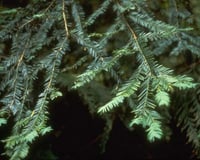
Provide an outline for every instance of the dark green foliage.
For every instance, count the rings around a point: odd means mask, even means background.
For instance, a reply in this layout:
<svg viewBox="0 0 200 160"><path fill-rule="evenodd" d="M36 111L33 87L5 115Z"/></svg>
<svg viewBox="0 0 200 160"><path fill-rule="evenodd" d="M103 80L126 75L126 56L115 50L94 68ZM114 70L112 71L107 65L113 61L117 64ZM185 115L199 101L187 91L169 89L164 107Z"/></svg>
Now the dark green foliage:
<svg viewBox="0 0 200 160"><path fill-rule="evenodd" d="M198 87L199 77L200 38L198 34L199 21L197 19L197 7L192 10L187 5L195 5L195 2L170 0L172 1L121 0L106 0L101 3L91 1L92 13L88 14L87 9L83 6L84 1L66 0L33 0L24 8L8 9L4 7L0 8L0 92L1 101L0 112L0 126L6 124L8 119L14 116L14 124L11 134L3 140L5 147L4 153L12 160L24 159L28 154L30 145L37 137L42 136L51 131L51 127L48 124L48 103L61 95L60 88L64 87L77 90L80 95L88 106L92 115L101 116L105 121L105 132L102 137L102 148L104 148L113 124L114 119L118 116L130 130L136 125L142 125L146 131L148 140L152 141L163 138L169 138L170 132L167 124L171 117L169 112L172 107L177 117L177 123L186 133L188 141L192 143L197 152L200 148L199 134L200 122L199 96L200 92Z"/></svg>

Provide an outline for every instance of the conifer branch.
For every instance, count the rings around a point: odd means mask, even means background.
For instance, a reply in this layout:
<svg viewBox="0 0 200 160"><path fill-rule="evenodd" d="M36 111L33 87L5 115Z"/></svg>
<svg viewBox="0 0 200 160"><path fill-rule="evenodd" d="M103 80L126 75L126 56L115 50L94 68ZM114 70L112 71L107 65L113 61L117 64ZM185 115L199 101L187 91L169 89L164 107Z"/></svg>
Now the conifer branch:
<svg viewBox="0 0 200 160"><path fill-rule="evenodd" d="M134 41L135 41L136 46L143 60L142 62L145 64L148 69L150 75L148 76L152 76L153 74L152 75L153 71L152 73L151 68L148 61L147 60L141 47L138 41L137 35L136 34L127 21L123 13L121 13L121 16L125 24L130 32L132 36ZM117 4L120 9L120 4L118 0L117 0Z"/></svg>
<svg viewBox="0 0 200 160"><path fill-rule="evenodd" d="M64 23L65 27L66 35L67 39L69 36L69 32L67 23L67 19L65 13L65 1L63 0L62 3L62 11Z"/></svg>
<svg viewBox="0 0 200 160"><path fill-rule="evenodd" d="M30 4L21 8L11 9L3 8L0 12L0 102L0 126L7 124L9 117L13 118L12 130L9 136L2 141L5 145L4 153L12 160L23 160L29 154L29 150L33 141L51 131L51 127L48 123L49 115L48 107L50 102L62 94L59 90L63 87L76 89L79 94L83 99L84 103L88 104L89 112L94 115L100 114L105 121L105 131L102 135L102 143L104 148L116 117L120 117L121 121L131 130L136 125L140 125L147 131L147 139L151 142L162 138L169 137L170 131L166 129L172 115L169 111L172 105L177 123L186 134L188 141L192 143L194 149L198 151L200 147L200 115L199 76L200 38L196 21L197 17L196 6L188 10L188 6L182 2L177 7L177 1L156 1L157 7L152 1L138 0L106 0L102 2L88 1L86 5L91 5L90 11L83 5L83 1L76 0L64 1L55 1L36 0L28 2ZM156 8L163 5L168 6L171 14L162 7ZM193 30L187 26L193 26ZM195 5L195 1L190 4ZM192 16L194 12L196 17Z"/></svg>

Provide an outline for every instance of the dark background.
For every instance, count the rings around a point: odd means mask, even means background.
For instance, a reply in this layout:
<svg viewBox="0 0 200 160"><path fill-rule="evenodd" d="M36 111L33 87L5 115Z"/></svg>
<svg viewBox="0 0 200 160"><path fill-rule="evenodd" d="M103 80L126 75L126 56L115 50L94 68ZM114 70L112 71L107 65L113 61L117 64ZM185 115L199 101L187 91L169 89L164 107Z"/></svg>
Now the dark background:
<svg viewBox="0 0 200 160"><path fill-rule="evenodd" d="M89 113L86 106L84 106L79 96L75 93L69 93L63 97L58 99L53 103L51 104L50 111L50 123L54 130L48 135L40 139L38 139L34 146L28 159L32 159L36 160L43 155L45 151L49 151L56 156L60 160L112 160L147 159L179 159L183 160L192 159L192 150L190 145L186 143L186 139L183 133L171 122L170 126L173 130L173 133L169 142L159 140L153 143L149 143L146 139L146 135L144 129L138 127L132 132L127 129L118 118L115 120L112 132L111 131L110 137L106 146L106 151L101 155L99 145L100 141L99 137L102 133L102 130L104 125L104 121L98 118L92 117Z"/></svg>

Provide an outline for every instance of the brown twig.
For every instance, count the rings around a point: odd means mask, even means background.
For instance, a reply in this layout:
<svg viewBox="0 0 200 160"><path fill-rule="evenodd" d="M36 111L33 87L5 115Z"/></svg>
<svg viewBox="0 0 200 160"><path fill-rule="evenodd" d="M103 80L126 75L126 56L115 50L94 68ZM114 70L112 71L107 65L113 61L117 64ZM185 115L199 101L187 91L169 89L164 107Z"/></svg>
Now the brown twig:
<svg viewBox="0 0 200 160"><path fill-rule="evenodd" d="M69 36L69 32L67 24L67 19L65 13L65 5L64 0L63 0L62 9L62 13L65 27L66 35L67 39Z"/></svg>

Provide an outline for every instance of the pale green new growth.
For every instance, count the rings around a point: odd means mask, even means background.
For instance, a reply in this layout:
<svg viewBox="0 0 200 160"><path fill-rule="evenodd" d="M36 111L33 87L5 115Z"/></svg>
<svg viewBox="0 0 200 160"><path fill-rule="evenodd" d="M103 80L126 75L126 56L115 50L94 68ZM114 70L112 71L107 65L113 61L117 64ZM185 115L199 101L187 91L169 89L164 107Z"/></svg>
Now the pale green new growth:
<svg viewBox="0 0 200 160"><path fill-rule="evenodd" d="M164 106L162 105L166 106L169 106L170 102L170 98L168 93L163 91L158 91L155 96L155 99L159 106Z"/></svg>

